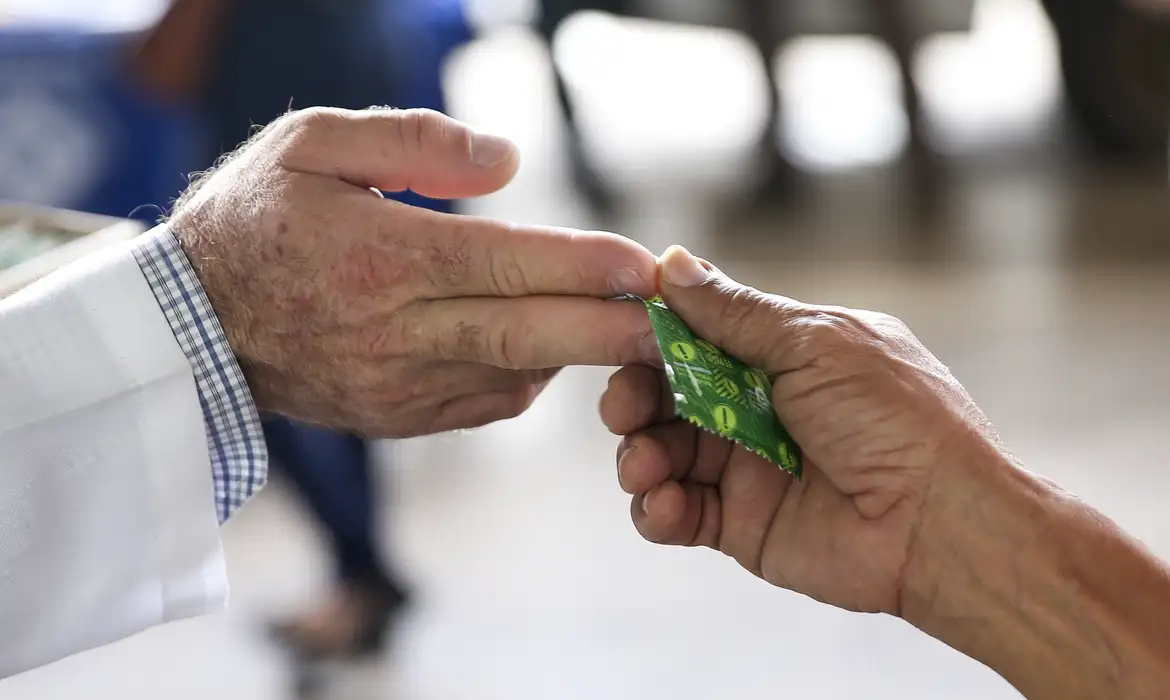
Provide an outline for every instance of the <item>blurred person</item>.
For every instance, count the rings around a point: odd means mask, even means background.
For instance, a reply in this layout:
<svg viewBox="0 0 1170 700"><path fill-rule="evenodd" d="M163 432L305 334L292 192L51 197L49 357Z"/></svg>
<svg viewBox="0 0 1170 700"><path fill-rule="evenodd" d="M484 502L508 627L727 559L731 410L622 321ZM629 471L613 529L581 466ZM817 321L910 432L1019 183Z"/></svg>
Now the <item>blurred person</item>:
<svg viewBox="0 0 1170 700"><path fill-rule="evenodd" d="M307 0L177 0L139 52L149 66L166 66L167 75L158 81L178 87L171 92L190 93L209 127L204 168L251 135L254 124L269 123L293 106L332 106L357 110L375 103L445 110L441 70L445 55L470 37L458 0L352 0L330 4ZM334 587L323 603L291 619L278 621L271 628L277 641L306 657L347 656L379 650L389 623L405 609L408 588L383 555L378 527L381 504L386 502L374 474L374 445L358 436L312 427L274 416L263 424L272 461L280 466L327 535L333 566ZM392 199L438 211L453 212L454 202L421 197L410 191L386 194Z"/></svg>
<svg viewBox="0 0 1170 700"><path fill-rule="evenodd" d="M227 586L219 529L265 482L269 462L259 415L268 414L370 437L400 438L474 427L518 415L530 406L561 367L574 364L619 365L654 359L657 350L642 306L609 300L617 294L652 294L656 272L653 254L617 235L525 226L425 210L384 199L378 190L445 198L477 197L507 185L519 167L515 145L428 110L347 111L314 107L276 120L180 198L171 221L138 238L84 259L0 301L0 606L0 677L20 672L172 620L218 611L226 604Z"/></svg>
<svg viewBox="0 0 1170 700"><path fill-rule="evenodd" d="M763 580L846 610L897 616L994 670L1031 700L1170 698L1170 567L1098 512L1054 484L1024 470L958 381L896 318L872 312L804 304L744 287L677 247L663 257L660 289L666 302L700 335L775 378L771 397L778 416L805 453L804 473L799 480L745 449L675 417L672 394L662 369L643 366L621 369L612 379L600 406L604 421L623 439L617 458L620 486L633 496L631 514L638 532L654 543L715 548Z"/></svg>

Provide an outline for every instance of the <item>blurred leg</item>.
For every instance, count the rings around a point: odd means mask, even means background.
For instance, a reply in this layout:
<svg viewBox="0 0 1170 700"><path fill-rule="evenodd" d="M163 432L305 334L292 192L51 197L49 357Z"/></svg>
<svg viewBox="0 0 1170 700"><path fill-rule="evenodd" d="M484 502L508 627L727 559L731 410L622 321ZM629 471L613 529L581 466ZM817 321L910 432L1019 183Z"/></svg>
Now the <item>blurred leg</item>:
<svg viewBox="0 0 1170 700"><path fill-rule="evenodd" d="M573 184L596 214L603 217L611 213L613 208L613 196L586 151L578 121L575 107L562 75L553 59L552 67L558 107L561 113L566 130L567 154L569 158ZM578 2L571 0L544 0L541 4L541 14L537 29L548 48L551 60L553 40L557 31L565 19L578 9L587 9L600 3Z"/></svg>
<svg viewBox="0 0 1170 700"><path fill-rule="evenodd" d="M278 419L265 423L265 433L273 458L285 471L331 540L338 584L328 604L299 618L278 625L273 629L279 639L297 651L312 656L352 655L378 648L390 617L406 603L405 591L388 573L378 552L375 504L376 491L372 483L369 445L359 438Z"/></svg>
<svg viewBox="0 0 1170 700"><path fill-rule="evenodd" d="M767 103L768 133L765 140L768 150L775 151L775 136L781 113L781 104L777 77L775 67L775 54L782 41L779 16L776 5L779 0L743 0L747 34L755 47L764 65L769 86Z"/></svg>
<svg viewBox="0 0 1170 700"><path fill-rule="evenodd" d="M757 147L765 168L765 179L759 191L757 204L762 205L787 202L793 196L798 172L784 156L777 142L782 116L782 104L775 58L776 52L786 38L779 6L783 0L740 0L744 23L744 30L756 49L763 63L768 86L766 131L762 135Z"/></svg>
<svg viewBox="0 0 1170 700"><path fill-rule="evenodd" d="M899 67L904 110L908 120L910 137L909 154L913 192L916 202L917 213L926 215L935 214L940 204L944 174L938 155L931 146L919 87L913 72L913 58L922 38L920 29L916 26L914 5L906 0L871 0L871 10L874 14L881 37L895 55Z"/></svg>
<svg viewBox="0 0 1170 700"><path fill-rule="evenodd" d="M558 101L564 119L568 154L574 185L597 216L607 216L612 212L614 205L612 194L597 168L591 159L584 143L574 107L561 74L554 64L554 75Z"/></svg>
<svg viewBox="0 0 1170 700"><path fill-rule="evenodd" d="M375 543L373 502L367 444L360 438L278 419L265 423L265 433L273 456L290 478L299 493L330 537L335 552L338 579L344 581L380 572Z"/></svg>

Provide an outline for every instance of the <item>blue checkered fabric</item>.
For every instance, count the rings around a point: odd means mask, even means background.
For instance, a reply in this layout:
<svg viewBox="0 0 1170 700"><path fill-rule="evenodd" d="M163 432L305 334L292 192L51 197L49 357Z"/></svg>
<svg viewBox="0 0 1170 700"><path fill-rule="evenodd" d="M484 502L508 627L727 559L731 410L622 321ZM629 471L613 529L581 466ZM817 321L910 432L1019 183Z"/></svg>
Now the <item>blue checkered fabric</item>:
<svg viewBox="0 0 1170 700"><path fill-rule="evenodd" d="M137 239L134 254L193 371L206 428L218 516L222 524L266 483L268 469L268 453L257 408L226 336L187 258L174 234L165 226L159 226Z"/></svg>

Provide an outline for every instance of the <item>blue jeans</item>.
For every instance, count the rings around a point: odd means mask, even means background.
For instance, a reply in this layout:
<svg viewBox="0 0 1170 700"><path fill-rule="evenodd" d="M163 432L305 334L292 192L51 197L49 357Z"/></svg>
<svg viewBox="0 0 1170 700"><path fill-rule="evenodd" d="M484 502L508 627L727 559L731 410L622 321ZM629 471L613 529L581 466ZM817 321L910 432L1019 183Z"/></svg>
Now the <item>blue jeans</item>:
<svg viewBox="0 0 1170 700"><path fill-rule="evenodd" d="M281 417L264 423L264 431L272 458L290 477L311 510L328 534L339 580L352 581L368 577L381 576L384 569L377 550L374 486L372 482L369 445L361 438L292 422Z"/></svg>

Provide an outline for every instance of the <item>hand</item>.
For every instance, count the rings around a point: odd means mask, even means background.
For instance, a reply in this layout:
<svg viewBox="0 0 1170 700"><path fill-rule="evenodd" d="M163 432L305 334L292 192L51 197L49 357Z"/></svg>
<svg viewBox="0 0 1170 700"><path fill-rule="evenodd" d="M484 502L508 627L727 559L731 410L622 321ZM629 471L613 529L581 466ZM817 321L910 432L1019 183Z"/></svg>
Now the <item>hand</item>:
<svg viewBox="0 0 1170 700"><path fill-rule="evenodd" d="M804 476L798 481L757 455L674 417L673 399L662 371L645 366L625 367L614 376L600 406L603 419L611 431L624 436L618 455L619 481L633 495L632 516L638 531L651 542L708 546L732 556L746 569L768 581L849 610L900 614L907 577L931 575L914 561L916 537L933 508L945 508L935 489L944 489L942 474L974 450L995 448L997 441L987 422L952 374L897 319L877 313L808 305L741 286L677 247L663 260L662 291L665 301L700 335L775 378L772 399L781 420L805 452Z"/></svg>
<svg viewBox="0 0 1170 700"><path fill-rule="evenodd" d="M177 205L172 224L237 354L259 408L306 421L380 437L403 437L477 426L522 413L562 365L622 365L654 356L652 333L640 305L604 300L622 293L647 294L655 287L655 258L639 245L616 235L520 226L482 219L435 213L383 199L377 191L411 190L435 198L460 198L486 194L507 185L519 166L512 143L478 134L450 118L425 110L355 112L316 108L294 113L274 122L212 174L196 183Z"/></svg>

